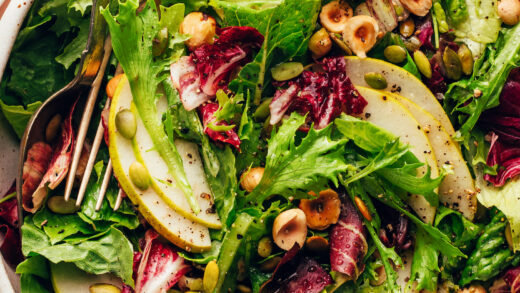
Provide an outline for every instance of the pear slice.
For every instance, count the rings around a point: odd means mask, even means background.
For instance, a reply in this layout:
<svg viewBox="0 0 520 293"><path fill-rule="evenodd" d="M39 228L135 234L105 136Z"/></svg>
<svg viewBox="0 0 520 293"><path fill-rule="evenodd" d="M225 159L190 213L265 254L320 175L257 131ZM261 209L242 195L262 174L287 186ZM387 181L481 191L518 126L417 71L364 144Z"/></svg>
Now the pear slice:
<svg viewBox="0 0 520 293"><path fill-rule="evenodd" d="M450 164L453 168L453 173L446 176L439 188L439 198L441 202L446 204L451 208L460 212L469 220L473 220L476 211L477 203L474 181L457 143L452 140L450 136L438 120L429 113L410 100L402 96L394 94L386 93L391 95L410 111L417 120L427 135L432 145L439 168L444 164Z"/></svg>
<svg viewBox="0 0 520 293"><path fill-rule="evenodd" d="M122 78L116 90L111 104L108 127L109 133L109 152L112 160L114 173L121 187L133 203L137 205L139 210L143 216L152 226L158 232L167 239L176 245L189 251L199 252L211 249L211 243L209 233L209 229L205 226L194 221L195 217L190 208L182 210L182 216L177 209L173 209L164 199L164 193L160 194L157 191L157 179L152 178L152 186L145 190L141 190L134 186L128 175L128 171L131 164L135 161L142 160L142 154L134 149L139 149L135 139L137 136L132 140L127 139L118 132L115 125L115 117L119 110L131 108L132 100L131 91L128 82L126 78ZM144 164L153 178L153 171L157 166ZM176 196L184 198L184 194L181 193ZM206 214L206 211L202 211L199 215L203 213ZM184 215L189 215L192 217L188 218ZM174 190L170 186L168 190ZM154 148L148 148L149 151Z"/></svg>
<svg viewBox="0 0 520 293"><path fill-rule="evenodd" d="M432 114L442 125L449 135L453 137L455 133L454 129L449 119L441 105L429 89L416 77L401 67L394 65L385 61L371 58L362 59L352 56L346 57L346 67L347 74L354 85L364 86L368 86L364 79L365 73L374 72L382 74L386 79L388 86L384 90L401 95L409 99L425 110Z"/></svg>
<svg viewBox="0 0 520 293"><path fill-rule="evenodd" d="M431 176L436 177L439 175L439 171L433 149L426 135L422 130L420 124L408 110L392 96L372 89L360 86L356 86L361 95L366 99L368 103L360 117L390 132L399 137L402 142L411 146L411 151L419 160L428 164L431 169ZM435 216L436 208L430 205L428 201L421 195L411 195L409 199L409 204L423 221L432 224ZM427 165L418 169L419 173L418 175L423 176L427 171Z"/></svg>
<svg viewBox="0 0 520 293"><path fill-rule="evenodd" d="M50 262L51 282L55 293L68 293L72 292L79 293L90 293L90 286L97 284L110 284L120 288L124 285L120 279L111 274L106 274L96 275L87 273L81 270L71 263L61 262L57 264Z"/></svg>

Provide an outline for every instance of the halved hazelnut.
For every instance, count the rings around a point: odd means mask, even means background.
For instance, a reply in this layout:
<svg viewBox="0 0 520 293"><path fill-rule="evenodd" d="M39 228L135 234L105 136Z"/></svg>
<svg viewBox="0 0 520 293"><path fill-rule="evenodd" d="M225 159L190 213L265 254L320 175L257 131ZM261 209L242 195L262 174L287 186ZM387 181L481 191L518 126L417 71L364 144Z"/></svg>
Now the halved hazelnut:
<svg viewBox="0 0 520 293"><path fill-rule="evenodd" d="M288 251L293 247L295 243L298 243L300 247L303 247L306 238L307 232L306 220L305 213L301 210L296 208L294 209L286 210L278 215L275 219L273 225L272 233L274 242L282 249Z"/></svg>
<svg viewBox="0 0 520 293"><path fill-rule="evenodd" d="M307 199L302 199L300 202L299 207L305 214L307 222L307 226L311 229L318 230L323 230L327 228L332 224L337 223L341 209L341 203L338 194L330 188L319 193L319 197L311 200Z"/></svg>
<svg viewBox="0 0 520 293"><path fill-rule="evenodd" d="M373 17L364 15L360 15L352 17L348 20L342 33L343 38L352 51L360 58L365 58L367 53L376 43L379 32L379 28L377 22Z"/></svg>
<svg viewBox="0 0 520 293"><path fill-rule="evenodd" d="M341 33L343 30L348 19L353 16L353 11L349 4L343 1L333 1L323 6L319 16L321 25L330 32L337 33Z"/></svg>
<svg viewBox="0 0 520 293"><path fill-rule="evenodd" d="M428 14L432 5L432 0L400 0L404 7L412 13L418 16L424 16Z"/></svg>
<svg viewBox="0 0 520 293"><path fill-rule="evenodd" d="M307 249L315 253L319 253L319 254L327 252L329 248L329 243L327 239L321 236L319 236L315 235L308 238L307 239L305 244L306 248Z"/></svg>

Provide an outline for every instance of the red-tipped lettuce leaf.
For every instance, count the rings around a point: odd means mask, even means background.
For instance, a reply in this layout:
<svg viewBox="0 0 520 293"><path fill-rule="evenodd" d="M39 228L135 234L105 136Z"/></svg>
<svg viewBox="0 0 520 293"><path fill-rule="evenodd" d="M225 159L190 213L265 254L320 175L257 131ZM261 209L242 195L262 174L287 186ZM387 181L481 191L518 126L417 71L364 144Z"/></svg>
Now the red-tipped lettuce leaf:
<svg viewBox="0 0 520 293"><path fill-rule="evenodd" d="M208 124L212 123L217 126L228 126L229 124L223 120L215 122L216 120L215 114L219 108L219 105L216 103L206 103L199 108L202 118L204 127L204 131L209 137L215 141L219 141L225 143L227 143L233 146L239 150L241 141L240 140L234 129L232 129L225 131L217 131L212 129L208 127Z"/></svg>
<svg viewBox="0 0 520 293"><path fill-rule="evenodd" d="M289 113L295 111L301 114L305 114L309 113L308 117L313 122L316 129L321 129L325 127L334 119L342 113L353 114L358 114L362 113L364 108L367 104L366 100L357 91L346 74L346 65L343 57L324 58L320 63L324 72L317 72L306 70L297 78L288 82L278 83L274 83L278 88L270 105L271 118L270 123L274 125L280 121L285 113Z"/></svg>
<svg viewBox="0 0 520 293"><path fill-rule="evenodd" d="M212 98L211 96L205 94L200 88L200 78L195 66L190 56L183 56L176 63L171 64L170 69L171 78L173 84L179 92L181 101L186 110L191 111Z"/></svg>
<svg viewBox="0 0 520 293"><path fill-rule="evenodd" d="M320 293L328 285L332 283L332 278L320 265L317 261L307 256L303 256L301 252L298 244L295 244L283 257L277 266L270 279L261 286L260 293Z"/></svg>
<svg viewBox="0 0 520 293"><path fill-rule="evenodd" d="M520 267L516 267L507 271L504 277L505 282L510 286L510 292L513 293L520 293Z"/></svg>
<svg viewBox="0 0 520 293"><path fill-rule="evenodd" d="M145 244L144 248L138 269L135 288L135 293L164 293L178 282L179 279L190 270L190 266L185 263L183 258L178 255L175 249L171 246L162 242L158 239L159 234L153 230L149 229L145 235Z"/></svg>
<svg viewBox="0 0 520 293"><path fill-rule="evenodd" d="M332 227L330 234L330 255L331 269L344 274L355 280L361 274L364 269L363 259L367 252L368 248L365 229L361 218L356 209L349 200L344 199L342 203L342 209L338 223Z"/></svg>
<svg viewBox="0 0 520 293"><path fill-rule="evenodd" d="M513 178L520 174L520 147L512 147L505 144L500 141L500 137L493 133L492 138L491 145L486 162L488 166L492 167L498 165L497 171L497 175L484 174L484 179L498 187L504 185L508 179Z"/></svg>

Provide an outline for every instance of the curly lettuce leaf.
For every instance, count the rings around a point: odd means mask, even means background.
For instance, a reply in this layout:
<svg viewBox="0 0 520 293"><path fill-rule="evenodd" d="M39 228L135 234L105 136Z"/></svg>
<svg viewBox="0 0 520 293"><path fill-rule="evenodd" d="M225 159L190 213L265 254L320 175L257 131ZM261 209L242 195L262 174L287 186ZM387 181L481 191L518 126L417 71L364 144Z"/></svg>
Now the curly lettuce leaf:
<svg viewBox="0 0 520 293"><path fill-rule="evenodd" d="M180 156L173 142L169 140L162 123L156 104L156 95L158 86L169 76L163 71L169 63L169 59L158 59L154 58L152 50L154 39L158 32L162 29L155 2L151 0L147 1L143 9L138 14L139 0L130 0L119 4L119 13L113 16L108 7L101 9L101 13L107 22L110 32L113 50L127 77L132 91L133 100L156 149L168 167L168 171L184 194L194 213L200 212L200 208L197 203L191 187L187 179Z"/></svg>
<svg viewBox="0 0 520 293"><path fill-rule="evenodd" d="M314 29L321 6L321 0L294 0L266 1L265 5L260 2L237 2L217 0L211 0L210 4L220 16L224 26L250 26L256 28L265 38L259 53L255 56L254 60L243 67L236 79L229 84L229 88L236 92L248 90L252 93L254 104L260 104L262 93L269 84L271 77L268 73L270 68L275 65L302 56L306 53L308 40Z"/></svg>
<svg viewBox="0 0 520 293"><path fill-rule="evenodd" d="M343 148L347 140L331 140L332 125L317 131L312 126L306 137L302 139L300 144L296 145L295 140L296 132L305 121L305 117L293 112L289 118L285 120L277 132L273 131L271 138L268 143L268 150L264 174L260 182L252 192L247 195L246 200L252 202L260 204L266 199L273 195L282 195L287 197L295 194L289 191L304 190L322 190L328 180L332 181L337 187L337 175L346 170L348 166L343 156Z"/></svg>
<svg viewBox="0 0 520 293"><path fill-rule="evenodd" d="M25 107L21 105L7 105L0 99L0 108L2 111L3 115L12 127L19 138L23 136L26 126L34 112L41 106L42 102L38 101L30 104Z"/></svg>
<svg viewBox="0 0 520 293"><path fill-rule="evenodd" d="M438 261L440 251L434 240L422 229L419 227L415 235L415 248L412 262L410 279L407 286L411 288L415 286L415 290L419 292L423 289L428 290L428 292L437 292L437 282L440 271Z"/></svg>

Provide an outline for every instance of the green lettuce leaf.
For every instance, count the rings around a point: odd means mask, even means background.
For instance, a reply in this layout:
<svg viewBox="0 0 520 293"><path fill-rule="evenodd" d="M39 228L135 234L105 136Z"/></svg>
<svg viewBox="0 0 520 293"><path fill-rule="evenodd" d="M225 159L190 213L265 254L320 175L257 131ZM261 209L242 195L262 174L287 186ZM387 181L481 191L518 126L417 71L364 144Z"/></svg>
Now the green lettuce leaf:
<svg viewBox="0 0 520 293"><path fill-rule="evenodd" d="M77 28L77 36L66 46L61 54L55 57L56 62L61 64L67 69L79 59L81 58L81 54L85 49L88 37L89 31L90 19L86 18L80 21Z"/></svg>
<svg viewBox="0 0 520 293"><path fill-rule="evenodd" d="M274 129L268 144L268 150L264 174L260 182L252 192L248 194L246 200L252 202L260 204L269 197L276 194L285 196L294 195L291 191L302 190L306 193L310 190L323 190L327 180L332 181L337 187L337 175L346 170L348 166L343 156L343 149L347 141L345 139L335 140L331 139L332 124L322 130L316 130L312 127L298 145L294 144L297 130L305 121L305 117L293 112L289 118L285 121L275 134Z"/></svg>
<svg viewBox="0 0 520 293"><path fill-rule="evenodd" d="M308 39L314 29L321 5L321 0L299 0L265 1L266 6L259 2L252 3L237 1L210 0L210 4L220 16L224 26L250 26L256 28L265 38L260 50L252 62L243 67L239 73L238 77L229 84L229 88L236 92L248 89L253 97L254 103L258 105L261 99L262 93L269 83L271 76L267 74L272 66L302 56L306 53Z"/></svg>
<svg viewBox="0 0 520 293"><path fill-rule="evenodd" d="M451 24L455 27L455 33L458 38L463 39L469 39L475 42L486 44L495 42L501 28L501 22L496 8L498 3L498 0L479 1L481 0L461 0L459 1L451 1L449 9L455 8L457 10L449 10L450 20L454 17L456 21ZM465 2L464 4L459 2Z"/></svg>
<svg viewBox="0 0 520 293"><path fill-rule="evenodd" d="M520 179L518 176L516 179L510 180L502 187L498 188L491 186L483 180L483 173L478 171L476 185L482 191L477 194L478 201L484 206L488 208L495 207L504 213L511 226L513 245L514 251L520 252L520 201L518 192L520 189Z"/></svg>
<svg viewBox="0 0 520 293"><path fill-rule="evenodd" d="M28 122L35 111L41 106L42 102L38 101L30 104L25 107L21 105L7 105L0 99L0 107L4 116L12 127L19 138L22 137Z"/></svg>
<svg viewBox="0 0 520 293"><path fill-rule="evenodd" d="M411 288L415 286L415 290L419 292L423 289L433 292L437 292L437 282L440 271L438 260L440 252L439 248L433 240L423 229L418 228L415 237L415 246L411 269L410 279L407 286Z"/></svg>
<svg viewBox="0 0 520 293"><path fill-rule="evenodd" d="M142 10L138 14L139 0L129 0L119 4L119 14L113 16L108 7L101 9L101 13L107 22L110 32L113 50L127 77L131 88L134 102L146 129L156 149L168 167L168 172L175 180L178 186L183 192L194 213L200 212L200 208L197 203L191 187L188 181L183 167L181 158L173 142L169 140L160 117L156 104L157 88L169 75L165 70L170 62L170 58L158 59L154 58L152 50L154 38L161 29L157 8L154 1L148 0Z"/></svg>

